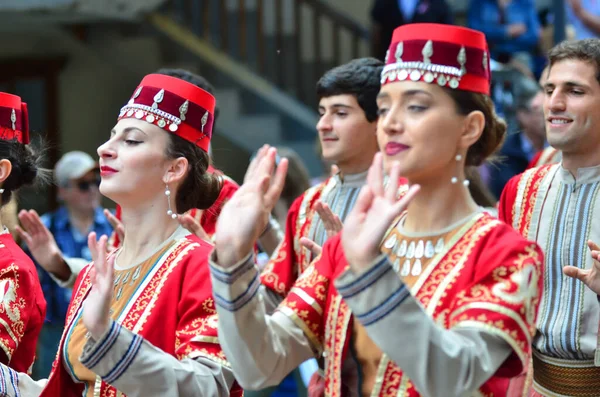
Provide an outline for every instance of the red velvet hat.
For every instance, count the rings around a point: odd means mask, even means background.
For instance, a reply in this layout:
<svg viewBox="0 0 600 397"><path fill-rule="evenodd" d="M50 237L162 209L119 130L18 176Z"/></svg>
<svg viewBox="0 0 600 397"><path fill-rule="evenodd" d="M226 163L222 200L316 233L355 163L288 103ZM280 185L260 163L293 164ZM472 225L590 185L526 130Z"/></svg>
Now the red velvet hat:
<svg viewBox="0 0 600 397"><path fill-rule="evenodd" d="M158 74L151 74L144 77L128 103L122 108L118 119L131 118L140 119L173 133L195 144L207 152L212 134L212 129L214 118L215 99L211 94L192 84L174 77Z"/></svg>
<svg viewBox="0 0 600 397"><path fill-rule="evenodd" d="M462 27L449 25L425 23L401 25L394 31L391 44L386 55L386 65L383 70L381 84L385 84L403 80L421 81L455 89L475 92L490 95L490 81L491 77L488 46L484 34L478 31Z"/></svg>
<svg viewBox="0 0 600 397"><path fill-rule="evenodd" d="M30 143L27 105L25 102L22 102L20 97L18 96L6 93L0 92L0 139L7 140L16 140L24 145Z"/></svg>

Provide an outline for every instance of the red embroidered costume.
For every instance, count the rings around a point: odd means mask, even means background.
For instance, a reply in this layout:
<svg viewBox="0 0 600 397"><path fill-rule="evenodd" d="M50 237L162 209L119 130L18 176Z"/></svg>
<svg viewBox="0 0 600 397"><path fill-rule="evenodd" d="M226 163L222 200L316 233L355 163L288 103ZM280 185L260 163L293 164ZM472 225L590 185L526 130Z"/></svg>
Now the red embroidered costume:
<svg viewBox="0 0 600 397"><path fill-rule="evenodd" d="M322 352L325 359L325 396L458 396L469 395L492 396L520 396L525 388L523 375L531 358L531 346L542 283L542 253L537 245L526 240L509 226L485 213L477 212L432 235L416 235L404 230L404 215L392 226L382 242L382 254L367 271L357 274L348 268L339 235L327 241L320 256L298 279L283 302L272 315L267 315L265 304L259 293L260 282L250 255L232 268L221 268L215 255L211 256L211 273L220 329L228 331L221 337L221 345L232 363L237 379L247 389L258 389L278 382L298 364ZM415 24L396 29L382 78L383 84L409 78L489 95L489 55L483 34L469 29L445 25Z"/></svg>
<svg viewBox="0 0 600 397"><path fill-rule="evenodd" d="M14 241L10 233L6 229L0 232L0 362L20 372L29 372L34 361L37 341L45 316L46 306L35 265ZM0 92L0 139L11 141L15 140L22 144L29 144L27 105L17 96Z"/></svg>
<svg viewBox="0 0 600 397"><path fill-rule="evenodd" d="M2 367L2 376L18 378L18 388L12 388L0 382L0 391L8 395L79 397L83 395L104 397L168 395L173 396L207 395L214 396L243 395L221 350L217 334L217 317L214 305L207 261L213 245L188 233L180 226L149 258L126 268L120 268L115 260L114 296L111 305L111 324L105 334L96 341L91 338L82 322L83 303L91 288L90 276L91 266L86 267L79 275L76 282L59 351L49 379L35 382L28 377ZM210 94L191 84L173 77L154 74L144 78L129 102L121 111L119 119L134 117L155 125L194 143L206 151L210 140L215 100Z"/></svg>

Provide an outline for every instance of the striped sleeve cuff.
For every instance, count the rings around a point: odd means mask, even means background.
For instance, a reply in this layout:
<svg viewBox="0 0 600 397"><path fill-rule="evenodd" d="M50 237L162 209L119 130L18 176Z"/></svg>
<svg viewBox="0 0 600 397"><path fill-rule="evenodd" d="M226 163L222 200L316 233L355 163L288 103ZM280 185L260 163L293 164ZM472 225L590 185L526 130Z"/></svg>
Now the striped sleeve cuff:
<svg viewBox="0 0 600 397"><path fill-rule="evenodd" d="M124 374L133 362L139 351L143 341L142 337L124 328L116 322L112 321L110 326L106 333L97 341L90 338L84 346L83 352L80 358L80 362L89 369L100 376L107 383L112 384Z"/></svg>
<svg viewBox="0 0 600 397"><path fill-rule="evenodd" d="M14 370L7 366L1 363L0 368L0 396L13 396L17 397L21 396L19 385L19 381L18 374Z"/></svg>
<svg viewBox="0 0 600 397"><path fill-rule="evenodd" d="M410 296L409 290L394 271L386 255L381 255L375 260L374 265L364 272L356 275L350 268L341 274L335 282L335 286L342 297L350 307L355 316L365 327L376 323L387 316Z"/></svg>
<svg viewBox="0 0 600 397"><path fill-rule="evenodd" d="M224 268L218 265L216 261L216 255L214 250L210 258L210 268L213 290L213 296L215 300L215 304L230 312L234 312L239 310L251 301L257 294L261 284L258 269L254 266L252 252L241 261L230 268Z"/></svg>

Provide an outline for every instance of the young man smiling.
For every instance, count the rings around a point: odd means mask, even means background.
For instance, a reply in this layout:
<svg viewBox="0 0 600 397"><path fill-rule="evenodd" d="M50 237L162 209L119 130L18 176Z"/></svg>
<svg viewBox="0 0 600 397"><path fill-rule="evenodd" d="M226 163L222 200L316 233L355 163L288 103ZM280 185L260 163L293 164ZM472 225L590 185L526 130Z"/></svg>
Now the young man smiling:
<svg viewBox="0 0 600 397"><path fill-rule="evenodd" d="M321 144L323 159L338 166L340 172L318 185L309 189L292 204L287 216L283 239L263 271L262 282L269 291L268 295L272 298L273 310L287 294L297 278L309 265L315 257L315 253L331 234L335 234L336 226L341 224L354 204L360 188L365 184L368 170L374 156L378 149L376 137L377 112L376 99L380 86L380 79L383 63L373 58L360 58L326 72L317 83L317 94L319 98L319 120L316 126Z"/></svg>
<svg viewBox="0 0 600 397"><path fill-rule="evenodd" d="M593 219L600 209L600 73L600 38L560 43L549 52L550 66L545 86L544 110L548 143L562 153L562 163L535 168L513 178L504 189L499 208L500 218L512 225L526 237L538 243L545 252L544 290L537 319L537 334L533 341L533 396L573 396L596 395L600 389L600 346L598 333L600 310L596 293L586 288L582 283L563 274L563 267L571 265L567 273L592 283L580 269L591 269L594 265L591 249L599 249L591 241L600 242L600 224Z"/></svg>

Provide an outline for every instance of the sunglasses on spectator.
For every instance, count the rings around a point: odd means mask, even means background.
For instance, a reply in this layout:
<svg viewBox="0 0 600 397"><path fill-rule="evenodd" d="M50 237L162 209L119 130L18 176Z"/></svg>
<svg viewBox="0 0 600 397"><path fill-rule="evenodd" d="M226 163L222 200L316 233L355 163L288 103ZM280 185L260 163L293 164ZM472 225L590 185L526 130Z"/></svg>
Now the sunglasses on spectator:
<svg viewBox="0 0 600 397"><path fill-rule="evenodd" d="M94 180L87 180L76 182L73 185L83 192L86 192L90 190L92 186L99 187L101 180L102 179L98 178Z"/></svg>

